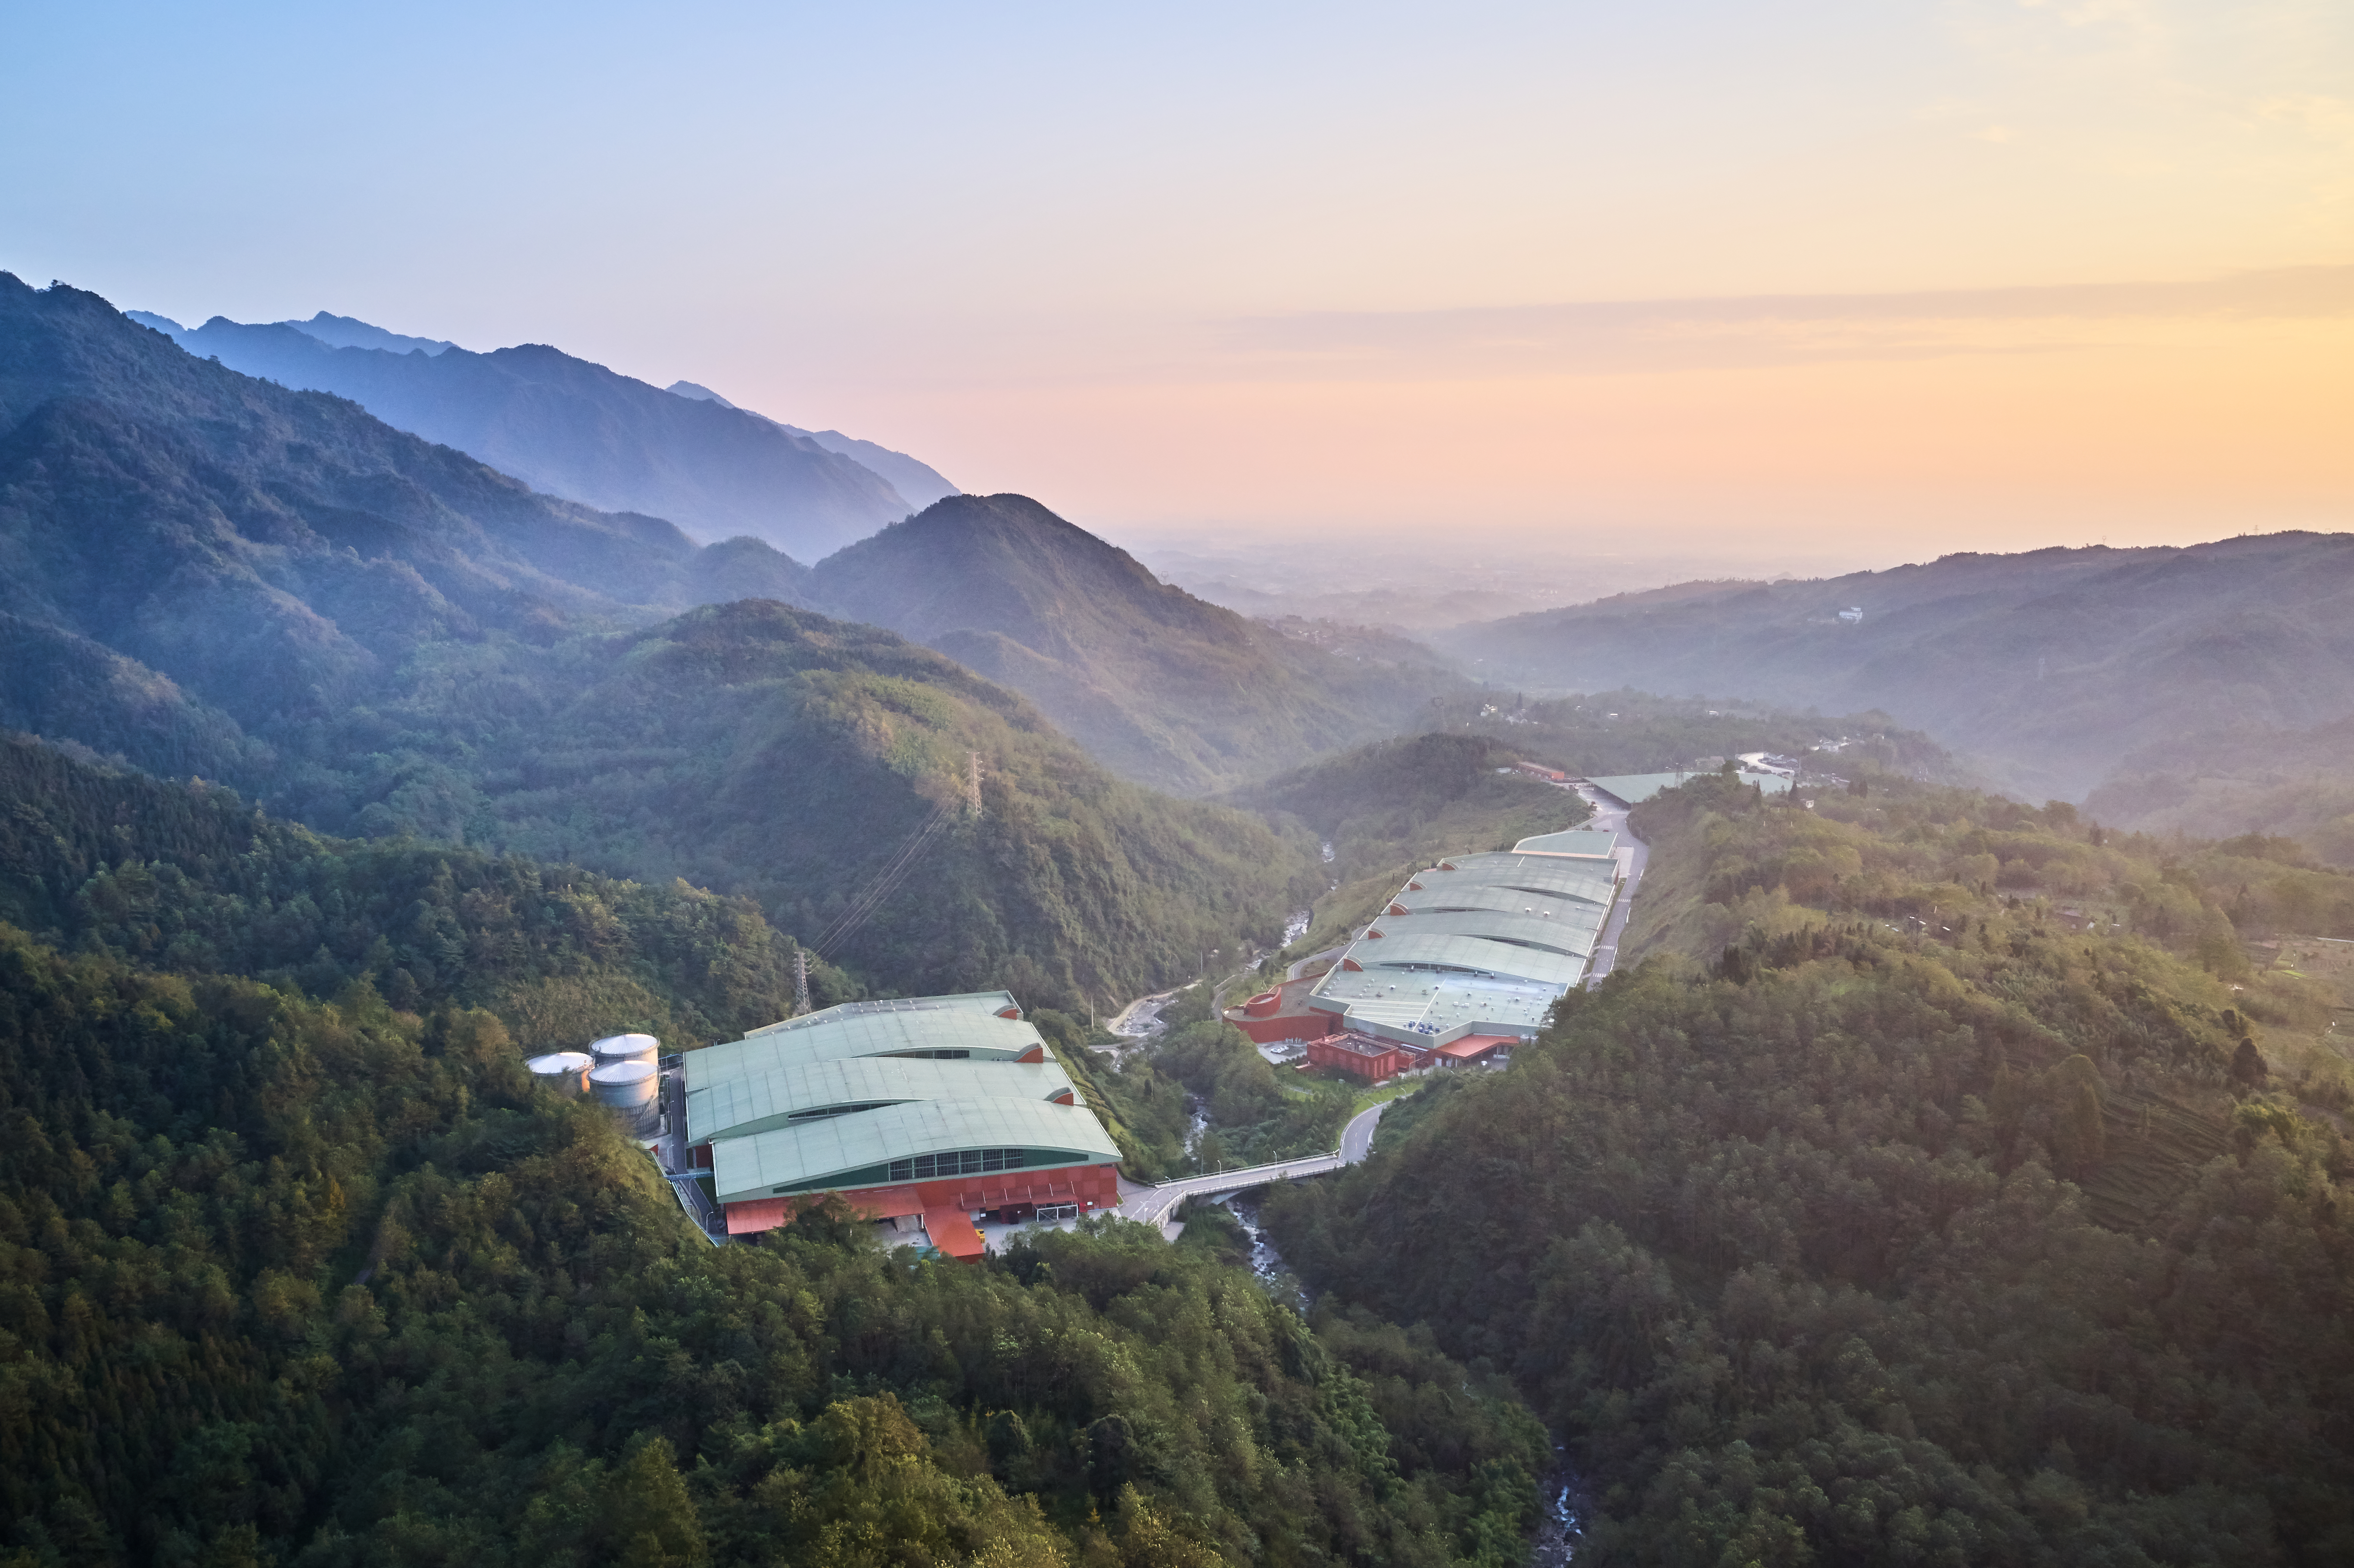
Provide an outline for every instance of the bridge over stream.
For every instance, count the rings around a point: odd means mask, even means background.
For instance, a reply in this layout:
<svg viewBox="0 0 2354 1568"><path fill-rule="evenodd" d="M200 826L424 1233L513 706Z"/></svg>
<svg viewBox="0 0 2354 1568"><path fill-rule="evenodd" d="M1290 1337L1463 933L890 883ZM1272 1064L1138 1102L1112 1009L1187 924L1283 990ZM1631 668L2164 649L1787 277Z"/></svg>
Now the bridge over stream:
<svg viewBox="0 0 2354 1568"><path fill-rule="evenodd" d="M1118 1211L1120 1217L1164 1226L1179 1204L1187 1198L1221 1196L1284 1181L1322 1175L1361 1161L1367 1156L1376 1122L1394 1101L1384 1101L1358 1114L1344 1127L1340 1148L1331 1152L1185 1178L1152 1186L1129 1188Z"/></svg>

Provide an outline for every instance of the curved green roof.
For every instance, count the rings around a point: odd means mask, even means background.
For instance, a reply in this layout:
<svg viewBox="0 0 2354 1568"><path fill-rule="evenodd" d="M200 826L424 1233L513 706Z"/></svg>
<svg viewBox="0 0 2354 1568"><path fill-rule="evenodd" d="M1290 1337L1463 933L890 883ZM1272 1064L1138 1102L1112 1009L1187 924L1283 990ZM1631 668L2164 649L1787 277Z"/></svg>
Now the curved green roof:
<svg viewBox="0 0 2354 1568"><path fill-rule="evenodd" d="M1617 880L1616 860L1556 857L1505 852L1451 857L1440 865L1416 873L1409 882L1419 882L1430 892L1469 886L1503 886L1536 891L1555 890L1567 893L1581 889L1608 889Z"/></svg>
<svg viewBox="0 0 2354 1568"><path fill-rule="evenodd" d="M1407 936L1355 943L1347 950L1346 959L1355 960L1366 973L1393 969L1452 970L1563 988L1579 981L1586 967L1584 956L1567 956L1470 936L1456 935ZM1327 974L1327 981L1346 971L1337 969ZM1318 994L1331 994L1320 985Z"/></svg>
<svg viewBox="0 0 2354 1568"><path fill-rule="evenodd" d="M1032 1023L981 1012L945 1009L884 1012L838 1012L838 1016L790 1021L808 1027L764 1030L737 1041L686 1053L682 1062L690 1088L728 1076L771 1070L793 1064L943 1051L962 1051L970 1059L1013 1062L1034 1051L1044 1054L1044 1040Z"/></svg>
<svg viewBox="0 0 2354 1568"><path fill-rule="evenodd" d="M1372 922L1365 938L1350 953L1363 965L1385 961L1391 942L1405 938L1464 937L1486 939L1550 954L1582 959L1591 955L1606 910L1595 905L1574 903L1555 911L1552 918L1514 910L1484 910L1381 916ZM1532 903L1534 895L1522 895Z"/></svg>
<svg viewBox="0 0 2354 1568"><path fill-rule="evenodd" d="M905 1059L886 1056L790 1062L691 1081L685 1098L689 1144L738 1138L788 1124L792 1118L843 1112L849 1107L921 1100L1008 1097L1049 1100L1057 1093L1076 1093L1060 1064Z"/></svg>
<svg viewBox="0 0 2354 1568"><path fill-rule="evenodd" d="M1516 842L1514 852L1607 859L1615 850L1616 835L1608 831L1588 829L1573 829L1547 834L1531 836Z"/></svg>
<svg viewBox="0 0 2354 1568"><path fill-rule="evenodd" d="M1591 778L1586 782L1630 806L1694 779L1709 775L1686 771ZM1769 794L1787 791L1793 781L1783 775L1743 770L1737 776L1741 783L1754 785Z"/></svg>
<svg viewBox="0 0 2354 1568"><path fill-rule="evenodd" d="M1596 881L1569 889L1501 886L1484 884L1453 885L1446 883L1420 891L1401 890L1391 901L1415 916L1471 910L1518 912L1533 904L1540 908L1552 907L1559 916L1564 906L1583 908L1598 916L1610 902L1611 884Z"/></svg>
<svg viewBox="0 0 2354 1568"><path fill-rule="evenodd" d="M843 1003L797 1017L779 1021L748 1032L748 1038L824 1027L851 1018L894 1013L954 1012L1019 1017L1021 1010L1011 993L1002 991L909 998L885 998Z"/></svg>
<svg viewBox="0 0 2354 1568"><path fill-rule="evenodd" d="M882 1184L891 1160L970 1150L1021 1150L1032 1156L1019 1170L1116 1162L1119 1151L1096 1118L1087 1109L1022 1098L912 1102L793 1125L713 1144L716 1196L720 1202L742 1202L791 1192Z"/></svg>

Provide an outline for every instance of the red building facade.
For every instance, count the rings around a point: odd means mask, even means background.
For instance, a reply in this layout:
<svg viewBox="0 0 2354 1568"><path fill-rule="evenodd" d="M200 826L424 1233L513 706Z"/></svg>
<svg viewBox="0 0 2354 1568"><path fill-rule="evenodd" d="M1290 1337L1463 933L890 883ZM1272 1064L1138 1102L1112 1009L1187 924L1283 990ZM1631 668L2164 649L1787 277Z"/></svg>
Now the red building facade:
<svg viewBox="0 0 2354 1568"><path fill-rule="evenodd" d="M1375 1084L1418 1065L1420 1054L1402 1044L1350 1032L1338 1033L1308 1042L1307 1060L1310 1066L1334 1067Z"/></svg>
<svg viewBox="0 0 2354 1568"><path fill-rule="evenodd" d="M1228 1007L1222 1016L1243 1032L1257 1044L1293 1041L1312 1041L1339 1032L1342 1026L1336 1015L1309 1007L1307 999L1317 982L1315 976L1280 983L1276 989L1253 996L1238 1007Z"/></svg>

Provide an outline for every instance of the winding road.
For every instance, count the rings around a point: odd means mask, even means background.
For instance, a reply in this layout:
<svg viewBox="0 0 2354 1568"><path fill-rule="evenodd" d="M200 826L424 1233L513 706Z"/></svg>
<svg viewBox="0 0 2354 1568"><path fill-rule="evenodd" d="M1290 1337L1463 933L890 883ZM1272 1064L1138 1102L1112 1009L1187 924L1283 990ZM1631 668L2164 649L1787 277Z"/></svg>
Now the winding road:
<svg viewBox="0 0 2354 1568"><path fill-rule="evenodd" d="M1182 1179L1158 1185L1129 1188L1118 1212L1125 1218L1163 1225L1179 1204L1189 1197L1218 1196L1283 1180L1321 1175L1366 1160L1379 1118L1394 1101L1390 1099L1357 1114L1343 1128L1338 1150L1330 1153ZM1617 834L1620 878L1618 892L1592 957L1585 985L1596 986L1613 970L1635 897L1648 865L1648 846L1628 829L1628 807L1591 785L1579 781L1558 786L1575 791L1592 807L1591 828ZM1313 959L1339 954L1337 948L1292 963L1288 973L1294 979Z"/></svg>
<svg viewBox="0 0 2354 1568"><path fill-rule="evenodd" d="M1343 1128L1339 1150L1236 1170L1188 1177L1154 1186L1140 1186L1128 1191L1118 1211L1122 1218L1163 1225L1176 1208L1186 1198L1217 1196L1272 1183L1276 1181L1321 1175L1363 1160L1367 1157L1376 1124L1394 1100L1379 1103L1354 1116Z"/></svg>
<svg viewBox="0 0 2354 1568"><path fill-rule="evenodd" d="M1598 984L1615 967L1623 934L1631 914L1632 903L1648 863L1648 845L1632 834L1627 823L1630 809L1607 794L1583 781L1567 785L1594 809L1589 828L1614 832L1618 840L1616 853L1620 864L1621 881L1614 906L1596 944L1585 984L1590 989Z"/></svg>

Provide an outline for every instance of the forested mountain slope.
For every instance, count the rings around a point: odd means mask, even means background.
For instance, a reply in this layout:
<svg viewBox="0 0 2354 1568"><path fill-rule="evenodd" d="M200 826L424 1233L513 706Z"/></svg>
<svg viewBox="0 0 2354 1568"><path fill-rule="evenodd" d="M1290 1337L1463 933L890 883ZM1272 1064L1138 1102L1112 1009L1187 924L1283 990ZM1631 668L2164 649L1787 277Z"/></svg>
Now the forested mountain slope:
<svg viewBox="0 0 2354 1568"><path fill-rule="evenodd" d="M2208 837L2255 833L2294 838L2323 860L2354 869L2354 718L2301 730L2249 723L2171 737L2123 760L2084 802L2086 813L2118 826L2155 832L2186 832Z"/></svg>
<svg viewBox="0 0 2354 1568"><path fill-rule="evenodd" d="M494 632L546 640L571 623L643 620L705 598L710 585L693 543L661 519L603 514L537 494L468 457L402 434L335 397L288 391L188 356L93 296L61 285L39 291L0 273L0 632L12 650L5 722L80 736L145 763L234 776L255 764L228 724L262 729L318 722L376 690L429 644L477 645Z"/></svg>
<svg viewBox="0 0 2354 1568"><path fill-rule="evenodd" d="M1274 1209L1284 1252L1313 1282L1402 1320L1427 1322L1453 1354L1490 1358L1565 1435L1596 1515L1588 1547L1611 1562L2321 1563L2354 1552L2354 1152L2340 1130L2354 1088L2329 1021L2349 998L2246 946L2266 931L2354 935L2354 879L2296 865L2293 845L2240 842L2174 860L2152 841L2109 838L2062 805L2042 812L1959 790L1884 782L1791 806L1712 777L1637 809L1653 859L1637 910L1655 956L1565 1000L1553 1025L1502 1075L1460 1078L1394 1112L1371 1162Z"/></svg>
<svg viewBox="0 0 2354 1568"><path fill-rule="evenodd" d="M752 1245L711 1248L602 1108L533 1086L523 1050L635 1022L682 1046L783 1012L790 948L748 904L461 850L333 842L263 818L217 787L157 782L15 739L0 750L0 1562L24 1568L152 1563L334 1565L869 1563L954 1565L1373 1562L1507 1568L1523 1551L1545 1439L1503 1389L1394 1329L1325 1312L1312 1328L1209 1245L1170 1246L1140 1226L1046 1238L979 1267L883 1255L862 1226L823 1213Z"/></svg>
<svg viewBox="0 0 2354 1568"><path fill-rule="evenodd" d="M286 990L329 997L364 981L400 1010L425 1013L445 1006L489 1008L525 1049L563 1049L620 1028L645 1029L682 1047L735 1035L791 1012L794 943L769 927L751 900L607 878L571 866L400 840L333 840L265 814L221 786L160 780L0 732L0 919L63 949L104 949L144 968L252 977ZM846 1000L846 980L827 964L814 964L813 987L822 1001Z"/></svg>
<svg viewBox="0 0 2354 1568"><path fill-rule="evenodd" d="M1493 683L1555 692L1619 687L1739 698L1836 713L1874 708L1986 763L2002 783L2028 795L2082 799L2126 754L2208 729L2255 723L2300 728L2354 716L2354 535L2284 533L2180 548L2044 550L2012 556L1958 555L1921 565L1819 581L1729 584L1704 593L1684 587L1453 630L1437 638ZM1863 612L1858 623L1836 619L1851 607Z"/></svg>
<svg viewBox="0 0 2354 1568"><path fill-rule="evenodd" d="M1331 887L1313 902L1311 926L1293 948L1303 954L1343 939L1383 907L1406 874L1449 853L1507 847L1523 837L1575 827L1592 814L1580 796L1516 770L1517 749L1492 739L1458 733L1430 733L1364 745L1225 796L1228 802L1258 811L1280 828L1303 827L1331 853L1323 867Z"/></svg>
<svg viewBox="0 0 2354 1568"><path fill-rule="evenodd" d="M462 679L430 680L324 730L288 772L284 797L303 819L337 831L411 831L753 895L777 922L812 944L915 834L938 819L907 878L844 946L826 949L885 988L908 992L1010 986L1029 1003L1087 1012L1192 975L1202 948L1274 940L1310 874L1313 846L1234 810L1158 796L1111 777L1061 736L1023 699L890 633L759 600L702 609L646 630L577 638L543 650L514 642L465 660ZM982 810L971 814L964 797L977 756Z"/></svg>
<svg viewBox="0 0 2354 1568"><path fill-rule="evenodd" d="M150 602L155 578L177 575L180 598L212 592L272 625L308 625L282 598L376 601L379 639L445 631L466 618L526 613L534 599L566 608L605 599L637 603L691 602L683 585L693 544L659 518L605 514L536 494L478 461L398 432L338 398L287 391L182 354L164 338L125 321L101 298L60 285L38 291L0 273L0 482L5 482L9 609L124 634L161 607ZM106 530L99 540L80 540L69 522ZM346 661L365 655L326 641Z"/></svg>
<svg viewBox="0 0 2354 1568"><path fill-rule="evenodd" d="M324 344L299 323L242 324L217 318L173 334L188 353L288 387L325 391L354 400L387 424L465 452L546 493L607 510L660 515L705 542L748 535L801 560L813 560L914 511L886 479L855 460L761 417L718 402L684 397L540 344L476 354L455 346L435 353Z"/></svg>
<svg viewBox="0 0 2354 1568"><path fill-rule="evenodd" d="M277 387L186 355L90 294L0 281L0 724L82 743L154 772L220 779L293 818L335 833L417 834L752 895L777 921L814 942L981 764L984 812L945 811L917 867L856 934L827 950L893 991L1013 983L1029 1001L1087 1010L1192 972L1199 950L1277 933L1309 856L1242 813L1161 800L1106 776L1017 696L895 636L753 599L663 622L723 576L769 582L791 565L754 540L701 551L666 523L555 503L458 453L399 433L340 398Z"/></svg>
<svg viewBox="0 0 2354 1568"><path fill-rule="evenodd" d="M1338 658L1161 583L1129 556L1021 495L953 496L818 564L807 584L813 603L832 613L891 628L1021 692L1121 776L1175 792L1200 793L1242 782L1313 756L1413 726L1432 694L1462 683L1436 669L1374 665Z"/></svg>

